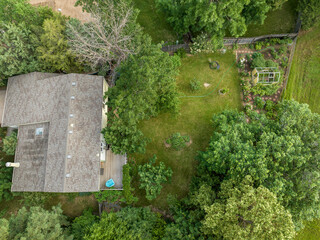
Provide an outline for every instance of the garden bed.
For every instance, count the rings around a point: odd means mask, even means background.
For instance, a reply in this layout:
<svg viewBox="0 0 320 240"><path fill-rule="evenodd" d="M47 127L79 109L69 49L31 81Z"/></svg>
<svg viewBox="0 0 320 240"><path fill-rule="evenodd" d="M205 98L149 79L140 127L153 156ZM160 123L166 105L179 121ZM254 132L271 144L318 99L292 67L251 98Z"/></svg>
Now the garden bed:
<svg viewBox="0 0 320 240"><path fill-rule="evenodd" d="M271 40L263 42L259 42L249 45L242 45L241 48L235 49L236 53L238 70L241 77L242 96L243 106L248 105L254 106L254 98L261 97L263 101L271 100L275 103L279 101L284 87L286 78L289 70L289 62L291 51L293 47L292 40L271 39ZM267 84L261 83L255 83L252 74L256 67L267 67L273 71L280 73L280 79L278 83Z"/></svg>

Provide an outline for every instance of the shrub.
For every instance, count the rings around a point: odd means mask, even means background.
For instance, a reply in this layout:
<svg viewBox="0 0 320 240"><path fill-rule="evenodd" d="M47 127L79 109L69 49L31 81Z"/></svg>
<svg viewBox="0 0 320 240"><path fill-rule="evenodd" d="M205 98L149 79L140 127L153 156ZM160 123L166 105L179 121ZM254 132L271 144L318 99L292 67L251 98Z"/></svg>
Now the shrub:
<svg viewBox="0 0 320 240"><path fill-rule="evenodd" d="M123 195L125 199L127 204L131 204L138 201L138 198L133 195L134 188L132 187L131 186L131 181L132 179L130 174L130 170L131 168L129 164L125 164L123 167L123 177L122 181L123 187Z"/></svg>
<svg viewBox="0 0 320 240"><path fill-rule="evenodd" d="M100 203L104 201L110 202L113 203L120 201L123 202L126 200L122 198L122 191L114 190L104 190L106 191L94 192L94 195L97 201ZM112 189L111 187L110 189Z"/></svg>
<svg viewBox="0 0 320 240"><path fill-rule="evenodd" d="M219 90L219 93L224 94L225 94L229 92L229 89L225 88L223 88Z"/></svg>
<svg viewBox="0 0 320 240"><path fill-rule="evenodd" d="M190 80L190 85L191 91L192 91L194 92L199 90L201 86L200 83L200 81L194 78L193 80Z"/></svg>
<svg viewBox="0 0 320 240"><path fill-rule="evenodd" d="M183 136L179 133L174 133L170 138L166 140L166 143L171 145L171 147L175 150L180 150L185 147L186 147L186 143L190 141L190 137L188 136Z"/></svg>
<svg viewBox="0 0 320 240"><path fill-rule="evenodd" d="M166 168L163 162L159 162L161 163L157 166L154 166L154 165L156 161L156 155L154 155L149 161L149 163L147 163L138 167L138 173L140 177L140 184L139 188L141 189L145 189L146 193L146 197L148 200L152 200L156 198L160 193L162 188L161 184L165 183L169 180L170 182L173 171L172 173L171 168Z"/></svg>
<svg viewBox="0 0 320 240"><path fill-rule="evenodd" d="M15 151L17 143L17 134L16 132L12 132L10 136L5 137L3 140L3 151L8 155L14 155L15 153Z"/></svg>
<svg viewBox="0 0 320 240"><path fill-rule="evenodd" d="M232 47L233 50L235 50L239 48L239 45L237 44L233 44Z"/></svg>
<svg viewBox="0 0 320 240"><path fill-rule="evenodd" d="M175 55L180 56L178 57L182 58L186 57L186 50L183 48L179 48L175 53Z"/></svg>
<svg viewBox="0 0 320 240"><path fill-rule="evenodd" d="M274 102L270 100L267 100L265 106L265 110L268 111L273 111L275 106Z"/></svg>
<svg viewBox="0 0 320 240"><path fill-rule="evenodd" d="M259 95L262 96L267 95L265 96L270 96L276 93L279 88L279 83L274 84L266 85L259 83L257 84L251 88L251 92L255 95Z"/></svg>
<svg viewBox="0 0 320 240"><path fill-rule="evenodd" d="M287 52L287 46L283 45L279 48L278 53L281 55Z"/></svg>
<svg viewBox="0 0 320 240"><path fill-rule="evenodd" d="M278 63L273 61L269 59L269 61L268 59L265 63L265 67L273 67L278 68Z"/></svg>
<svg viewBox="0 0 320 240"><path fill-rule="evenodd" d="M252 57L251 68L261 67L265 67L266 66L266 62L263 55L261 53L257 53L257 52L253 54Z"/></svg>
<svg viewBox="0 0 320 240"><path fill-rule="evenodd" d="M244 107L244 110L246 113L252 110L252 105L248 104L247 103Z"/></svg>
<svg viewBox="0 0 320 240"><path fill-rule="evenodd" d="M254 100L254 104L255 104L257 109L263 109L265 104L265 101L260 97L256 97Z"/></svg>
<svg viewBox="0 0 320 240"><path fill-rule="evenodd" d="M255 49L257 50L261 50L263 45L263 43L261 42L257 42L255 45Z"/></svg>

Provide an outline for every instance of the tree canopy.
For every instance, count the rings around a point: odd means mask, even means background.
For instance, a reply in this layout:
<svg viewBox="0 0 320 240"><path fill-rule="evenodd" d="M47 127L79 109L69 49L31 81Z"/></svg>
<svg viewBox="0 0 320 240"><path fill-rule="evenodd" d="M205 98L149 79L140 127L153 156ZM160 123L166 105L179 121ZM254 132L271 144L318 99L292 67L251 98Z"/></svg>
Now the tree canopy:
<svg viewBox="0 0 320 240"><path fill-rule="evenodd" d="M152 212L147 208L137 208L127 207L122 209L118 212L112 212L108 213L104 212L101 217L100 221L92 225L91 229L91 233L85 236L84 239L89 240L120 239L125 240L160 239L162 233L164 232L160 230L164 228L165 222L160 219L159 216Z"/></svg>
<svg viewBox="0 0 320 240"><path fill-rule="evenodd" d="M266 188L262 186L255 188L252 186L253 182L250 176L246 176L240 184L235 184L232 180L224 181L221 185L221 190L219 193L219 200L215 201L213 204L205 207L206 214L203 223L204 234L213 234L219 238L228 239L287 239L291 239L295 236L294 225L291 218L291 214L278 202L276 195L272 193Z"/></svg>
<svg viewBox="0 0 320 240"><path fill-rule="evenodd" d="M138 54L129 56L127 60L123 62L118 70L118 78L116 81L116 86L109 89L107 93L108 100L107 105L112 110L108 112L108 125L104 130L105 139L108 144L111 144L112 152L124 154L122 153L144 152L146 140L141 132L136 125L142 120L156 115L162 110L178 111L178 95L175 77L178 72L178 66L181 64L178 56L171 57L168 53L161 51L160 46L146 44Z"/></svg>
<svg viewBox="0 0 320 240"><path fill-rule="evenodd" d="M266 13L269 11L270 7L266 0L226 0L216 1L206 0L202 1L194 0L180 0L174 1L160 0L156 0L157 7L167 15L167 19L177 33L181 35L189 33L196 35L202 32L208 33L209 37L222 38L228 33L235 37L238 37L244 35L247 29L247 25L252 23L261 24L263 23L266 17Z"/></svg>
<svg viewBox="0 0 320 240"><path fill-rule="evenodd" d="M207 151L201 154L200 159L200 164L213 173L223 175L225 179L231 179L239 183L248 175L252 176L255 184L264 186L277 195L280 202L284 206L291 212L294 221L297 227L301 226L302 220L311 219L319 216L318 214L320 182L320 170L319 166L320 150L320 117L317 113L312 113L307 104L300 104L294 101L285 101L279 104L278 114L276 119L267 119L264 114L251 113L250 118L250 123L246 122L245 114L241 113L226 111L221 114L215 115L213 119L213 123L215 130Z"/></svg>
<svg viewBox="0 0 320 240"><path fill-rule="evenodd" d="M6 229L8 235L8 239L45 239L49 240L66 239L73 239L68 237L70 235L65 231L64 227L69 225L66 218L62 213L61 208L57 207L53 207L51 211L45 210L39 207L31 207L29 211L23 207L16 215L12 215L8 223L6 219L2 219L2 223L5 223Z"/></svg>
<svg viewBox="0 0 320 240"><path fill-rule="evenodd" d="M156 198L160 193L162 188L161 184L165 183L169 180L171 180L172 172L171 168L166 168L163 162L160 162L158 166L154 166L154 165L156 161L156 155L154 155L149 161L149 162L143 165L139 165L138 168L138 173L140 177L140 188L146 190L146 197L148 200L152 200Z"/></svg>

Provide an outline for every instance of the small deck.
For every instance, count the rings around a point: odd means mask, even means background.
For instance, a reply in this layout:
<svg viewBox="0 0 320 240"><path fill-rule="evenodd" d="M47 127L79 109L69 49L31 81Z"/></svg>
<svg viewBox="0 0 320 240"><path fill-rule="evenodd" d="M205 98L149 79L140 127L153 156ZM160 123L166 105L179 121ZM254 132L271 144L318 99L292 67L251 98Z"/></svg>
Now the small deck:
<svg viewBox="0 0 320 240"><path fill-rule="evenodd" d="M107 150L106 153L106 161L100 163L100 189L103 190L109 189L105 186L106 181L110 179L111 178L113 179L115 183L114 188L117 189L122 189L122 168L126 163L126 155L121 155L113 154L111 150Z"/></svg>

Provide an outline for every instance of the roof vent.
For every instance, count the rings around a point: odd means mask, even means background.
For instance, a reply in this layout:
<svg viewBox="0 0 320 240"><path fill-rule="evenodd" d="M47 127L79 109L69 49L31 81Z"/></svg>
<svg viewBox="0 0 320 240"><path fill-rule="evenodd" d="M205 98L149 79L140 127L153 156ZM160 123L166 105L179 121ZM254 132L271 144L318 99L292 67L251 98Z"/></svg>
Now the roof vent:
<svg viewBox="0 0 320 240"><path fill-rule="evenodd" d="M43 134L44 128L40 127L41 128L36 128L35 135L38 136L43 136Z"/></svg>
<svg viewBox="0 0 320 240"><path fill-rule="evenodd" d="M69 174L68 172L66 175L67 178L70 178L71 176L70 172Z"/></svg>
<svg viewBox="0 0 320 240"><path fill-rule="evenodd" d="M71 155L67 155L67 158L70 159L71 159Z"/></svg>
<svg viewBox="0 0 320 240"><path fill-rule="evenodd" d="M70 123L70 127L74 127L74 126L73 122L71 125Z"/></svg>
<svg viewBox="0 0 320 240"><path fill-rule="evenodd" d="M72 82L72 86L76 86L76 82Z"/></svg>
<svg viewBox="0 0 320 240"><path fill-rule="evenodd" d="M18 168L20 165L20 163L6 162L5 166L6 164L6 167L11 167Z"/></svg>
<svg viewBox="0 0 320 240"><path fill-rule="evenodd" d="M76 98L73 96L71 96L71 100L74 100Z"/></svg>
<svg viewBox="0 0 320 240"><path fill-rule="evenodd" d="M71 119L73 117L75 116L72 114L69 115Z"/></svg>
<svg viewBox="0 0 320 240"><path fill-rule="evenodd" d="M74 132L71 130L70 129L69 134L72 134Z"/></svg>

